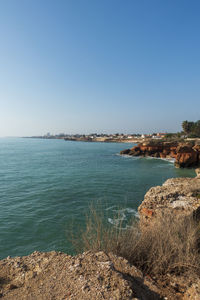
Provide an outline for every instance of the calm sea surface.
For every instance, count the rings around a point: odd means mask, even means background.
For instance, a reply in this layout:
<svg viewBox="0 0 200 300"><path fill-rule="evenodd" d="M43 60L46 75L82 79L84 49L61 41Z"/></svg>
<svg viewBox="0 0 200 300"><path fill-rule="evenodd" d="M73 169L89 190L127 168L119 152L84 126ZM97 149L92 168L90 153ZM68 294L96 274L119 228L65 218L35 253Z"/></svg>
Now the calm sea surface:
<svg viewBox="0 0 200 300"><path fill-rule="evenodd" d="M108 216L106 221L112 223L113 212L119 210L122 218L126 219L131 215L136 215L137 208L143 199L145 193L151 186L160 185L168 178L175 177L195 176L194 170L175 169L172 163L158 159L122 157L118 155L119 151L126 148L130 148L131 144L111 143L90 143L55 140L11 138L7 139L1 138L0 143L0 259L7 256L26 255L36 250L43 251L57 250L67 252L71 251L70 245L67 241L67 232L72 222L77 229L84 225L85 219L90 203L99 203Z"/></svg>

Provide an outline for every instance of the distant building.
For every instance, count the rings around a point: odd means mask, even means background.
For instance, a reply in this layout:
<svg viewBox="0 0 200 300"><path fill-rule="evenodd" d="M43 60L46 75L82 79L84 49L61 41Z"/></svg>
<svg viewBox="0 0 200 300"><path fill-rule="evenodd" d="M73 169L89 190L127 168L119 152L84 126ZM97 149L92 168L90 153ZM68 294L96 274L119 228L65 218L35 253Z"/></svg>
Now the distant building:
<svg viewBox="0 0 200 300"><path fill-rule="evenodd" d="M166 133L157 133L157 137L162 138L164 138L166 135Z"/></svg>
<svg viewBox="0 0 200 300"><path fill-rule="evenodd" d="M141 138L151 138L153 136L150 134L143 134L142 133Z"/></svg>

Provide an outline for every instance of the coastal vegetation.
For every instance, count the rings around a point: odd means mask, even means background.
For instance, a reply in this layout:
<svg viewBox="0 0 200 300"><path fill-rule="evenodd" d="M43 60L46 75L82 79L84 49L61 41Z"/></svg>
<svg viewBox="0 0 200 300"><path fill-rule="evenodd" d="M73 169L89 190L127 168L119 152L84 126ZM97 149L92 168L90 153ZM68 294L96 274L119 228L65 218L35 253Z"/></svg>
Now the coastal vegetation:
<svg viewBox="0 0 200 300"><path fill-rule="evenodd" d="M163 295L169 299L180 299L192 285L197 283L200 277L200 223L191 216L184 217L173 213L165 213L156 218L149 226L143 226L138 220L134 219L131 220L125 229L121 221L116 227L106 223L103 214L98 212L92 208L90 215L87 219L86 227L73 243L79 253L90 251L97 253L101 251L111 258L113 254L117 257L120 257L128 261L130 265L135 267L142 272L144 278L148 278L158 289L161 297L146 299L164 299ZM192 295L189 299L197 299Z"/></svg>
<svg viewBox="0 0 200 300"><path fill-rule="evenodd" d="M172 212L158 217L150 226L141 227L141 225L135 218L131 220L125 229L121 223L116 226L106 225L103 214L98 212L93 208L88 216L85 230L82 229L81 238L72 240L77 252L81 252L91 250L95 252L102 251L108 254L111 252L126 259L145 273L152 277L163 278L168 274L179 275L184 275L189 274L190 278L195 278L200 276L200 224L191 217L183 217L180 215L176 215Z"/></svg>
<svg viewBox="0 0 200 300"><path fill-rule="evenodd" d="M166 133L163 140L171 141L175 140L181 142L179 141L183 141L187 138L200 138L200 120L194 121L189 121L186 120L181 123L182 131L173 133Z"/></svg>
<svg viewBox="0 0 200 300"><path fill-rule="evenodd" d="M200 120L199 120L195 122L191 121L187 121L187 120L182 122L182 126L184 134L188 136L186 137L193 138L199 138L200 136Z"/></svg>

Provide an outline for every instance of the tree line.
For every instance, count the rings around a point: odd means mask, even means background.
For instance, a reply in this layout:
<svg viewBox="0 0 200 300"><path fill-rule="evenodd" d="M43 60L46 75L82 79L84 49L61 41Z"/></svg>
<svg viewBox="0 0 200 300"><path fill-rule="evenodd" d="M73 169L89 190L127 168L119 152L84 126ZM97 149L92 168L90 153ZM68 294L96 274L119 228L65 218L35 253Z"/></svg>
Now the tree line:
<svg viewBox="0 0 200 300"><path fill-rule="evenodd" d="M185 134L189 137L200 137L200 120L196 121L197 122L187 121L187 120L182 122L182 127L184 134Z"/></svg>

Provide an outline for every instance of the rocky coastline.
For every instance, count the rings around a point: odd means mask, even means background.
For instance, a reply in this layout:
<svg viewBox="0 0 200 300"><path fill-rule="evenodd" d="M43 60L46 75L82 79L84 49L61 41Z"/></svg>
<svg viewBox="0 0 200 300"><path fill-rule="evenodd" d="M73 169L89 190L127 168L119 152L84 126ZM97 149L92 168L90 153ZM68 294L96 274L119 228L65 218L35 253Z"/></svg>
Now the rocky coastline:
<svg viewBox="0 0 200 300"><path fill-rule="evenodd" d="M0 261L0 298L7 300L45 299L58 299L62 300L67 299L111 299L115 300L126 299L144 300L159 299L174 300L178 299L189 300L200 299L200 280L192 278L175 277L169 275L164 284L143 273L125 259L109 253L99 252L95 253L91 251L85 252L74 257L60 252L52 252L44 253L36 251L30 255L22 257L8 257ZM196 169L196 178L178 178L168 179L162 186L152 187L146 194L138 210L140 215L140 227L150 226L155 221L157 216L164 214L191 216L198 222L200 222L200 169Z"/></svg>
<svg viewBox="0 0 200 300"><path fill-rule="evenodd" d="M153 187L145 194L144 199L138 209L140 216L140 222L141 226L147 226L158 216L172 214L170 215L192 216L198 221L200 221L200 167L196 171L197 176L194 178L172 178L165 181L162 186Z"/></svg>
<svg viewBox="0 0 200 300"><path fill-rule="evenodd" d="M148 157L148 156L157 158L166 159L174 159L174 163L175 167L179 168L196 167L200 165L200 144L196 143L168 142L143 142L132 148L123 150L119 153L122 155L137 156Z"/></svg>

